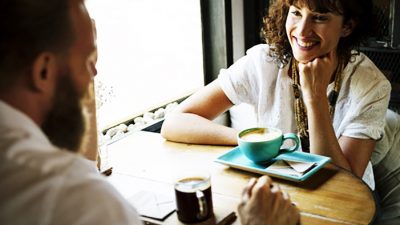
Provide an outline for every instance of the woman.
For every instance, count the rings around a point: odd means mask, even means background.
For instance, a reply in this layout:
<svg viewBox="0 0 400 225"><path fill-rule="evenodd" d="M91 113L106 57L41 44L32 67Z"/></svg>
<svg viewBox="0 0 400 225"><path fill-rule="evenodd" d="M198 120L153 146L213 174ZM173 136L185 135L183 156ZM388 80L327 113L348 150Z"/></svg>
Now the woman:
<svg viewBox="0 0 400 225"><path fill-rule="evenodd" d="M237 130L213 123L211 120L235 104L246 103L253 105L256 112L259 126L277 127L286 132L298 132L302 140L303 151L308 150L312 153L329 156L335 164L352 172L363 179L374 189L374 183L371 165L369 161L376 142L383 132L384 118L389 99L390 84L384 76L368 58L357 50L360 44L369 34L371 11L371 2L358 0L277 0L270 7L269 14L264 20L263 34L267 44L256 46L249 50L246 55L226 70L221 70L218 79L208 85L182 103L175 114L168 115L162 129L162 135L171 141L207 144L236 145Z"/></svg>

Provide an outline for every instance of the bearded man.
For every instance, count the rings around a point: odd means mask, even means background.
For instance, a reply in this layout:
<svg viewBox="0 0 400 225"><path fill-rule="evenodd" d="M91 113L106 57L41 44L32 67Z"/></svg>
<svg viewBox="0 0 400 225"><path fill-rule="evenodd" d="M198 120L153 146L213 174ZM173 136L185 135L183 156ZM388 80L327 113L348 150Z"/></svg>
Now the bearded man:
<svg viewBox="0 0 400 225"><path fill-rule="evenodd" d="M113 187L100 176L94 164L77 153L81 146L85 127L85 117L83 113L82 104L88 95L88 87L96 72L94 66L96 51L91 20L82 0L0 0L0 177L0 224L36 224L40 225L51 224L65 225L78 224L141 224L136 211Z"/></svg>

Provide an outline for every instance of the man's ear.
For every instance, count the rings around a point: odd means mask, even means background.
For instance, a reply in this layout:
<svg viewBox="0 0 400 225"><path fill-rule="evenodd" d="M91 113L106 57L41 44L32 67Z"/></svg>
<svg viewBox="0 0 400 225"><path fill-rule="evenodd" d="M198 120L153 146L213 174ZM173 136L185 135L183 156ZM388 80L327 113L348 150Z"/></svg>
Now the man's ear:
<svg viewBox="0 0 400 225"><path fill-rule="evenodd" d="M54 88L53 86L55 83L56 78L55 77L57 73L57 67L56 56L53 54L48 52L44 52L38 55L33 63L32 74L32 87L37 91L42 92L46 92Z"/></svg>
<svg viewBox="0 0 400 225"><path fill-rule="evenodd" d="M350 20L346 22L343 26L342 30L342 34L341 37L346 37L350 35L354 29L356 27L357 23L354 19L350 19Z"/></svg>

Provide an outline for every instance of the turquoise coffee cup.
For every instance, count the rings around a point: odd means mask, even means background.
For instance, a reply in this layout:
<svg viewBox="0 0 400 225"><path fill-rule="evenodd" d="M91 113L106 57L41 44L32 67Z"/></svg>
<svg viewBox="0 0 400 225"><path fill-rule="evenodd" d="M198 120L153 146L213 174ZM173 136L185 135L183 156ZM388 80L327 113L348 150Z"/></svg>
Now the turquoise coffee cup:
<svg viewBox="0 0 400 225"><path fill-rule="evenodd" d="M300 141L297 135L293 133L289 133L283 134L282 131L276 128L268 128L270 127L262 128L257 127L243 130L238 135L238 144L241 152L249 159L256 163L264 163L270 160L278 155L282 151L294 151L298 149L300 145ZM282 144L289 139L294 140L295 145L289 148L282 148Z"/></svg>

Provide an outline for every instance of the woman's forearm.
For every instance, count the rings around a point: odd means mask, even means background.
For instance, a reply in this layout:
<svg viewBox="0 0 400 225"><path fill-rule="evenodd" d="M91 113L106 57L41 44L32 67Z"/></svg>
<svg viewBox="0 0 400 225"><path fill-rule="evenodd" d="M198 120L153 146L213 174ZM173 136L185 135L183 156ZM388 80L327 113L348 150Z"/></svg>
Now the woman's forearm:
<svg viewBox="0 0 400 225"><path fill-rule="evenodd" d="M198 144L228 145L237 145L237 142L236 138L237 132L235 129L218 124L212 121L192 113L173 113L167 116L162 127L161 135L168 140L178 142Z"/></svg>
<svg viewBox="0 0 400 225"><path fill-rule="evenodd" d="M317 100L315 99L305 103L307 106L308 122L309 128L310 148L310 152L316 154L327 156L331 158L334 164L351 171L351 168L349 163L342 151L332 125L332 120L329 111L328 102L327 98L322 97Z"/></svg>

